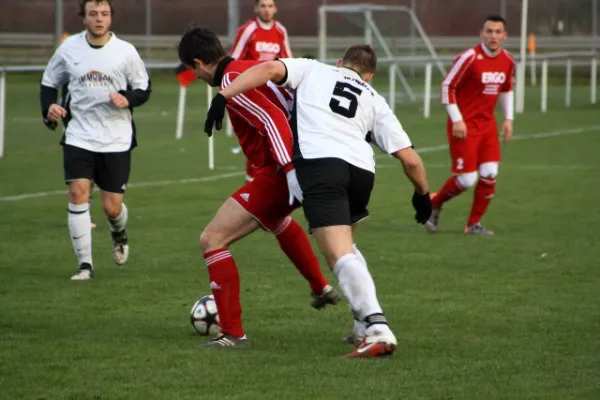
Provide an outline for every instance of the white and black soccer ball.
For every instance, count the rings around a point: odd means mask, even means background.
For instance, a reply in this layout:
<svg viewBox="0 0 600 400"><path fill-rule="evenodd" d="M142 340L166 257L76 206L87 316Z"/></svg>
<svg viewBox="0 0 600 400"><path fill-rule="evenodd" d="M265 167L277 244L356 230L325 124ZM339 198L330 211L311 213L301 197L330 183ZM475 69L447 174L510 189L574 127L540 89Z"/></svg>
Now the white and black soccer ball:
<svg viewBox="0 0 600 400"><path fill-rule="evenodd" d="M213 295L206 295L199 299L192 308L191 313L191 323L195 330L201 335L205 336L218 334L220 331L220 324L217 307Z"/></svg>

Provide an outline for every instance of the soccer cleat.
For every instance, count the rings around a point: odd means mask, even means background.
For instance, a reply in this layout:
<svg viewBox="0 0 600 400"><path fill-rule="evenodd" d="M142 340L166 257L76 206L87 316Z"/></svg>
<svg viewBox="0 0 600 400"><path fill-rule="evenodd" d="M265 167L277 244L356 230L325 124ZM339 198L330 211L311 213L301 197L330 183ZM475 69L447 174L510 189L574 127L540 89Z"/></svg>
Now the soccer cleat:
<svg viewBox="0 0 600 400"><path fill-rule="evenodd" d="M127 260L129 255L129 247L127 243L127 234L124 228L121 232L111 232L112 238L112 258L116 265L120 265L124 264Z"/></svg>
<svg viewBox="0 0 600 400"><path fill-rule="evenodd" d="M82 263L79 267L77 273L71 277L71 280L89 280L93 278L94 274L93 266L88 263Z"/></svg>
<svg viewBox="0 0 600 400"><path fill-rule="evenodd" d="M347 354L345 358L371 358L384 357L392 355L396 349L397 343L396 339L392 332L390 331L384 333L375 331L373 334L366 334L356 346L352 353Z"/></svg>
<svg viewBox="0 0 600 400"><path fill-rule="evenodd" d="M248 341L246 337L241 338L237 338L227 334L221 334L221 335L206 343L200 345L199 348L248 348L249 346Z"/></svg>
<svg viewBox="0 0 600 400"><path fill-rule="evenodd" d="M311 294L312 297L311 306L316 309L320 309L324 308L327 304L336 305L340 301L341 297L339 293L336 289L329 285L327 285L323 290L323 294L319 295L312 293Z"/></svg>
<svg viewBox="0 0 600 400"><path fill-rule="evenodd" d="M360 332L353 330L353 331L342 339L342 340L344 344L348 344L357 345L363 339L365 334L364 331Z"/></svg>
<svg viewBox="0 0 600 400"><path fill-rule="evenodd" d="M438 225L439 221L439 216L441 212L441 209L433 209L430 217L428 221L424 225L426 230L431 233L435 233L437 230Z"/></svg>
<svg viewBox="0 0 600 400"><path fill-rule="evenodd" d="M488 230L479 223L476 223L469 226L465 227L464 233L467 235L484 236L493 236L495 232Z"/></svg>

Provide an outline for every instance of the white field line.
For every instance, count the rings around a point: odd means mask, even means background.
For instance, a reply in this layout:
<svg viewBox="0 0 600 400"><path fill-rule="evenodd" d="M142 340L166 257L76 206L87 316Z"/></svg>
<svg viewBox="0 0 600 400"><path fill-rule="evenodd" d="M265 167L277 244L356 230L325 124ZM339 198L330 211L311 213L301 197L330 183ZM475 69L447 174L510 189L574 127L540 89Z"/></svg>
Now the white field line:
<svg viewBox="0 0 600 400"><path fill-rule="evenodd" d="M194 178L175 180L154 181L148 182L132 183L127 186L133 188L153 187L170 185L187 184L216 181L245 175L244 171ZM600 130L600 125L591 126L547 132L543 132L529 135L517 136L512 137L512 141L533 140L580 134ZM66 195L66 190L51 191L23 194L10 196L0 197L0 201L9 202L30 199L61 195ZM448 145L428 146L416 150L421 154L446 150ZM388 158L391 156L383 155L378 155L377 158Z"/></svg>

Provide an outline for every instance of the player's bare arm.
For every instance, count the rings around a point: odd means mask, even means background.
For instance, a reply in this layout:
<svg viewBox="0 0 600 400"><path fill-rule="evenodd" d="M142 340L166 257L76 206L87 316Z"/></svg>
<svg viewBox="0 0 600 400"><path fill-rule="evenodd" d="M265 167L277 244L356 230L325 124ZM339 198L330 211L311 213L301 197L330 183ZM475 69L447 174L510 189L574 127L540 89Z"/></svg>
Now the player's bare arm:
<svg viewBox="0 0 600 400"><path fill-rule="evenodd" d="M392 156L401 161L405 174L413 184L417 193L421 194L425 194L429 192L429 187L425 168L421 158L418 154L411 146L392 153Z"/></svg>
<svg viewBox="0 0 600 400"><path fill-rule="evenodd" d="M287 71L285 65L279 61L269 61L257 65L250 68L243 73L228 86L219 92L225 99L232 99L231 98L247 91L261 86L270 81L277 83L284 80Z"/></svg>
<svg viewBox="0 0 600 400"><path fill-rule="evenodd" d="M504 143L508 143L511 139L513 134L514 104L514 93L512 90L507 92L502 92L499 97L500 102L505 116L505 120L500 131L500 135L503 139Z"/></svg>

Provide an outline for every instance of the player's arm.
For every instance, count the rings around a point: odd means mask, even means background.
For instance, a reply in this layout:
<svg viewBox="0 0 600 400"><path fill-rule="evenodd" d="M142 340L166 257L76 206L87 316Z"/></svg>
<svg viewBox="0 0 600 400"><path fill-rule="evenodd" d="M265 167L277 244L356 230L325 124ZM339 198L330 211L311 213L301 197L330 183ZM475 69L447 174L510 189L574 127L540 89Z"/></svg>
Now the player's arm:
<svg viewBox="0 0 600 400"><path fill-rule="evenodd" d="M43 74L40 87L40 103L44 124L50 129L55 130L58 121L66 116L67 112L64 108L57 104L58 94L58 89L68 81L68 73L62 55L60 46L50 60Z"/></svg>
<svg viewBox="0 0 600 400"><path fill-rule="evenodd" d="M280 59L273 61L259 63L245 71L228 87L221 90L220 94L227 99L231 98L247 91L261 86L270 81L280 86L285 86L295 90L302 81L308 70L315 66L318 62L314 60L302 59Z"/></svg>
<svg viewBox="0 0 600 400"><path fill-rule="evenodd" d="M456 59L449 72L442 83L441 88L441 102L445 105L449 116L453 123L453 135L460 139L464 139L467 134L466 125L460 110L457 104L456 93L463 82L463 78L468 72L471 64L475 58L475 51L471 49L463 53Z"/></svg>
<svg viewBox="0 0 600 400"><path fill-rule="evenodd" d="M512 137L513 131L514 109L514 90L513 92L514 84L514 61L513 63L510 72L501 90L499 97L500 104L505 116L505 120L502 126L500 135L504 137L504 143L507 143Z"/></svg>
<svg viewBox="0 0 600 400"><path fill-rule="evenodd" d="M280 52L278 56L280 58L291 58L293 57L290 44L289 43L289 37L286 29L281 25L280 24L280 28L282 35L282 45L280 49Z"/></svg>
<svg viewBox="0 0 600 400"><path fill-rule="evenodd" d="M144 64L136 50L132 50L131 56L127 63L126 72L127 89L111 95L111 102L120 108L133 108L141 106L148 101L151 93L151 83Z"/></svg>
<svg viewBox="0 0 600 400"><path fill-rule="evenodd" d="M247 120L260 131L264 133L268 139L271 151L277 164L286 172L293 168L291 161L293 136L285 113L268 99L266 96L256 89L251 89L232 98L228 104L235 112L239 114ZM243 76L243 74L235 73L229 73L224 76L222 84L223 91L227 89Z"/></svg>
<svg viewBox="0 0 600 400"><path fill-rule="evenodd" d="M372 140L376 146L386 153L391 155L400 161L404 170L405 174L413 184L416 192L423 195L429 192L429 188L425 168L421 159L414 149L410 139L398 119L382 97L379 97L377 102L376 121L372 131Z"/></svg>
<svg viewBox="0 0 600 400"><path fill-rule="evenodd" d="M248 45L253 32L252 25L244 25L237 30L235 38L233 42L230 54L231 57L237 59L246 59L248 51Z"/></svg>
<svg viewBox="0 0 600 400"><path fill-rule="evenodd" d="M372 137L375 144L383 151L391 155L399 160L407 177L412 183L414 187L414 193L412 197L412 204L416 212L415 219L422 224L426 222L431 215L432 208L428 182L425 168L421 158L414 149L410 140L396 116L381 96L379 96L376 106L376 117L372 132Z"/></svg>

